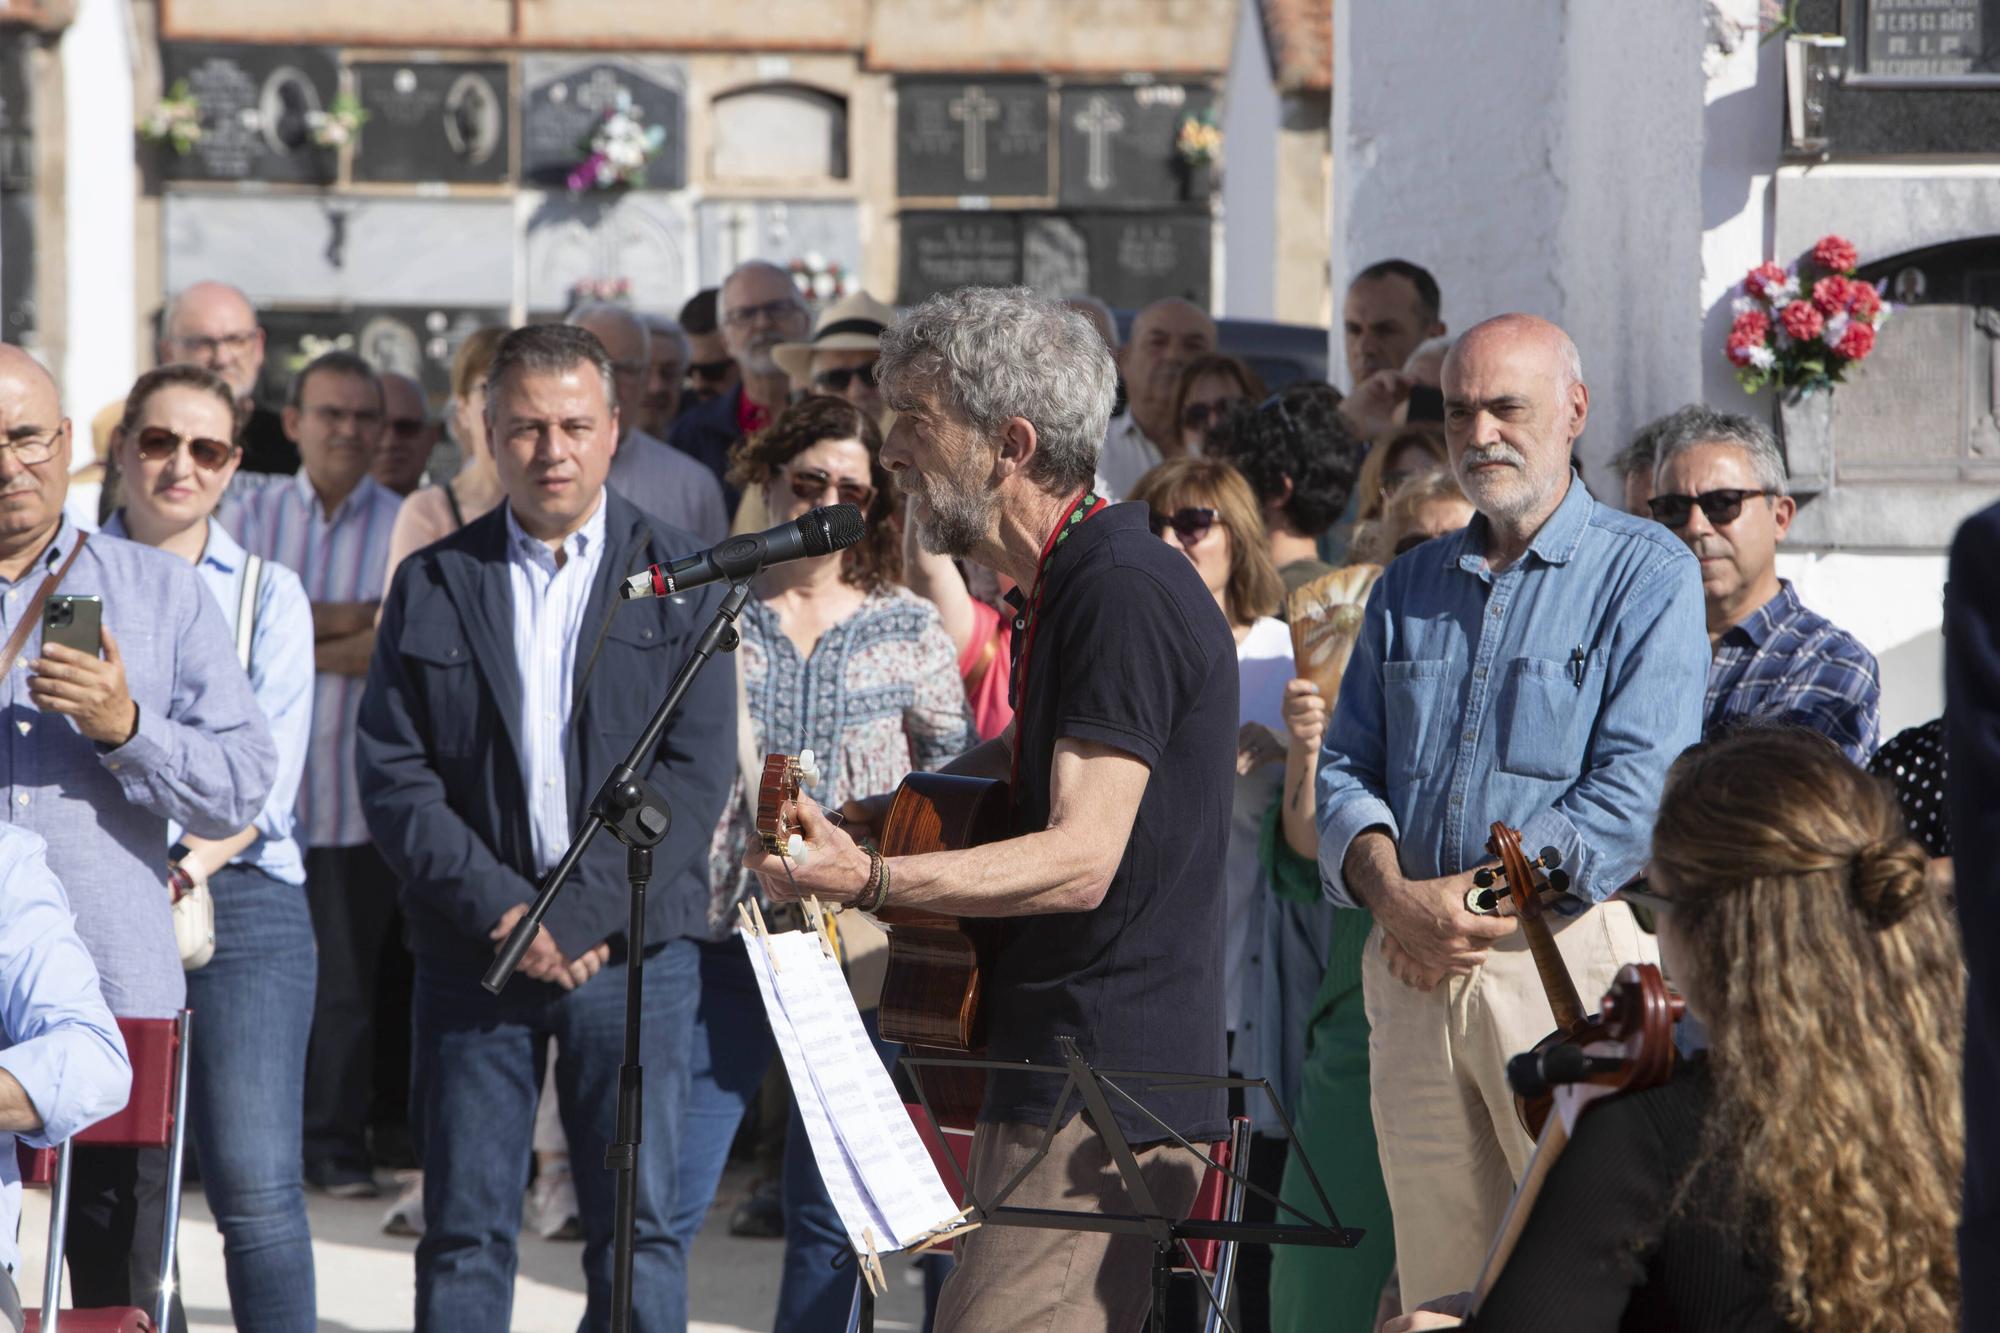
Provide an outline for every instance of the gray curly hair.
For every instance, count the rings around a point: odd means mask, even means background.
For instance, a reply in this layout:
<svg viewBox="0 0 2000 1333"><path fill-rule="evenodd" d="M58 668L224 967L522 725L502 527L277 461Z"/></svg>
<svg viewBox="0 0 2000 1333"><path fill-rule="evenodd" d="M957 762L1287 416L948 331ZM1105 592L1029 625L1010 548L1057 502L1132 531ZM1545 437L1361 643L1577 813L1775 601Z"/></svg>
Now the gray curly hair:
<svg viewBox="0 0 2000 1333"><path fill-rule="evenodd" d="M1035 427L1039 445L1026 473L1033 482L1058 494L1092 484L1115 393L1115 367L1101 337L1084 316L1027 288L965 287L935 295L901 316L883 335L876 375L886 404L899 412L910 410L924 394L935 394L942 406L991 441L1011 417L1023 418Z"/></svg>

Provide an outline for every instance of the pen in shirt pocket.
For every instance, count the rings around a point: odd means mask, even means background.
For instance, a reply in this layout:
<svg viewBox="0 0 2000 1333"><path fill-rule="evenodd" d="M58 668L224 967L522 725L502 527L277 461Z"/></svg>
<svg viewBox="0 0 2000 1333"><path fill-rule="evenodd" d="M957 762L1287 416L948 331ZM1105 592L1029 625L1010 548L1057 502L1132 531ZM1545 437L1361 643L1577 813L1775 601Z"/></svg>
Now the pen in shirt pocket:
<svg viewBox="0 0 2000 1333"><path fill-rule="evenodd" d="M1586 650L1582 644L1578 644L1573 651L1570 660L1571 672L1574 684L1578 689L1582 688L1586 676L1587 658Z"/></svg>

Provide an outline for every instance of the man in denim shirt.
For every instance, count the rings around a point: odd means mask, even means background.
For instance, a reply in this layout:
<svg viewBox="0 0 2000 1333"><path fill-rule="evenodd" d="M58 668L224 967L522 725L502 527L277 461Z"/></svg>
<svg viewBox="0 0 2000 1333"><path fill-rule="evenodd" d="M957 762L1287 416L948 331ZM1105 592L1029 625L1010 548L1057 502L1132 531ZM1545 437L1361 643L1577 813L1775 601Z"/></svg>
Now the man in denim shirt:
<svg viewBox="0 0 2000 1333"><path fill-rule="evenodd" d="M1517 1120L1503 1067L1554 1027L1527 944L1512 919L1475 916L1463 905L1493 820L1519 829L1526 849L1558 848L1574 900L1556 923L1559 948L1587 1005L1607 989L1619 965L1654 956L1623 904L1602 901L1641 868L1666 767L1699 733L1708 654L1697 562L1662 526L1597 505L1570 470L1571 447L1584 428L1589 403L1574 345L1558 327L1514 314L1475 327L1458 341L1444 367L1447 433L1454 470L1479 513L1465 530L1433 540L1393 562L1376 588L1337 706L1318 776L1319 863L1329 900L1371 909L1380 941L1364 958L1363 986L1371 1032L1372 1097L1406 1308L1470 1287L1533 1145Z"/></svg>

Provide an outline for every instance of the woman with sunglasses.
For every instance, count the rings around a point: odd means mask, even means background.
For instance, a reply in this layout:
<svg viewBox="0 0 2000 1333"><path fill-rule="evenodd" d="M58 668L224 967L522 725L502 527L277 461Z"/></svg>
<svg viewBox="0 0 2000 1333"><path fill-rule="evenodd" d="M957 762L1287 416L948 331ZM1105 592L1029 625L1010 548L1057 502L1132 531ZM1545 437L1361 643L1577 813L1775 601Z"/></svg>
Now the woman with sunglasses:
<svg viewBox="0 0 2000 1333"><path fill-rule="evenodd" d="M775 1049L747 958L733 935L734 906L757 882L741 865L751 839L762 754L813 749L823 776L813 795L825 808L894 788L909 771L937 769L974 742L954 645L933 606L898 584L902 564L889 475L878 460L882 439L874 417L842 399L815 395L801 399L735 451L731 480L766 504L771 525L794 521L816 505L853 504L866 516L867 535L837 556L777 564L758 574L741 620L737 658L747 715L738 717L743 784L718 830L711 854L711 941L703 945L691 1088L681 1150L680 1192L671 1228L690 1244L701 1226L741 1118L755 1096ZM775 1328L839 1328L853 1292L853 1270L834 1266L850 1242L820 1178L796 1108L788 1125L783 1184L786 1251ZM841 927L849 954L867 928L851 913ZM856 995L872 1032L878 996Z"/></svg>
<svg viewBox="0 0 2000 1333"><path fill-rule="evenodd" d="M1258 850L1265 817L1278 793L1286 751L1282 710L1286 683L1296 674L1289 628L1276 617L1284 587L1269 555L1257 500L1248 482L1229 463L1209 458L1178 458L1160 464L1139 479L1129 499L1150 506L1154 533L1188 557L1227 621L1238 647L1240 744L1225 876L1223 1004L1232 1071L1251 1078L1266 1075L1263 987L1285 984L1260 957L1265 925ZM1262 1326L1269 1262L1263 1247L1248 1247L1243 1255L1242 1288L1253 1326ZM1251 1179L1275 1193L1283 1175L1284 1140L1258 1134L1253 1141ZM1274 1128L1260 1095L1242 1108L1260 1128Z"/></svg>
<svg viewBox="0 0 2000 1333"><path fill-rule="evenodd" d="M1176 385L1171 420L1180 432L1181 451L1188 456L1201 456L1206 450L1209 432L1230 405L1243 400L1258 402L1267 396L1262 378L1241 359L1230 355L1216 353L1196 357L1183 368Z"/></svg>
<svg viewBox="0 0 2000 1333"><path fill-rule="evenodd" d="M1549 1174L1514 1251L1470 1326L1480 1330L1745 1329L1903 1330L1941 1333L1958 1328L1959 1270L1954 1231L1959 1214L1964 1132L1960 1093L1964 971L1955 925L1890 792L1816 732L1784 727L1745 730L1689 749L1670 770L1655 827L1648 885L1625 896L1654 910L1663 967L1707 1028L1711 1047L1662 1086L1589 1105ZM1455 1319L1419 1312L1389 1325L1396 1331L1458 1326Z"/></svg>
<svg viewBox="0 0 2000 1333"><path fill-rule="evenodd" d="M316 1325L313 1258L301 1176L304 1066L314 1000L316 952L293 816L310 730L313 682L313 631L309 601L293 571L265 561L253 568L241 547L211 515L241 460L233 390L212 371L180 363L149 371L134 383L112 441L121 504L104 523L104 533L158 548L192 563L228 620L280 755L276 782L255 824L224 840L203 839L170 827L175 859L194 880L206 880L215 906L215 951L208 964L187 974L188 1003L200 1016L189 1050L188 1110L206 1198L222 1235L232 1318L244 1330L312 1330Z"/></svg>

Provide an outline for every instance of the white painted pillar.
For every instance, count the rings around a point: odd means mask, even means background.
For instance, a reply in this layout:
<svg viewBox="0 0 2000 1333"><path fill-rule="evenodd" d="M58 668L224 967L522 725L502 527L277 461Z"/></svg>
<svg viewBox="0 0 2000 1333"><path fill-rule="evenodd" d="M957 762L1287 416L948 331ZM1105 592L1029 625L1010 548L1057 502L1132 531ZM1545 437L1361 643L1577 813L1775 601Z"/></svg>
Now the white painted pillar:
<svg viewBox="0 0 2000 1333"><path fill-rule="evenodd" d="M89 420L106 404L124 395L137 373L138 316L135 306L135 206L136 190L132 32L127 0L81 0L76 19L61 39L66 137L67 346L61 377L64 409L77 423L74 465L89 462Z"/></svg>
<svg viewBox="0 0 2000 1333"><path fill-rule="evenodd" d="M1222 181L1224 275L1214 313L1238 318L1267 319L1275 318L1278 259L1278 167L1281 109L1257 3L1244 3L1240 7L1221 113L1225 157Z"/></svg>

